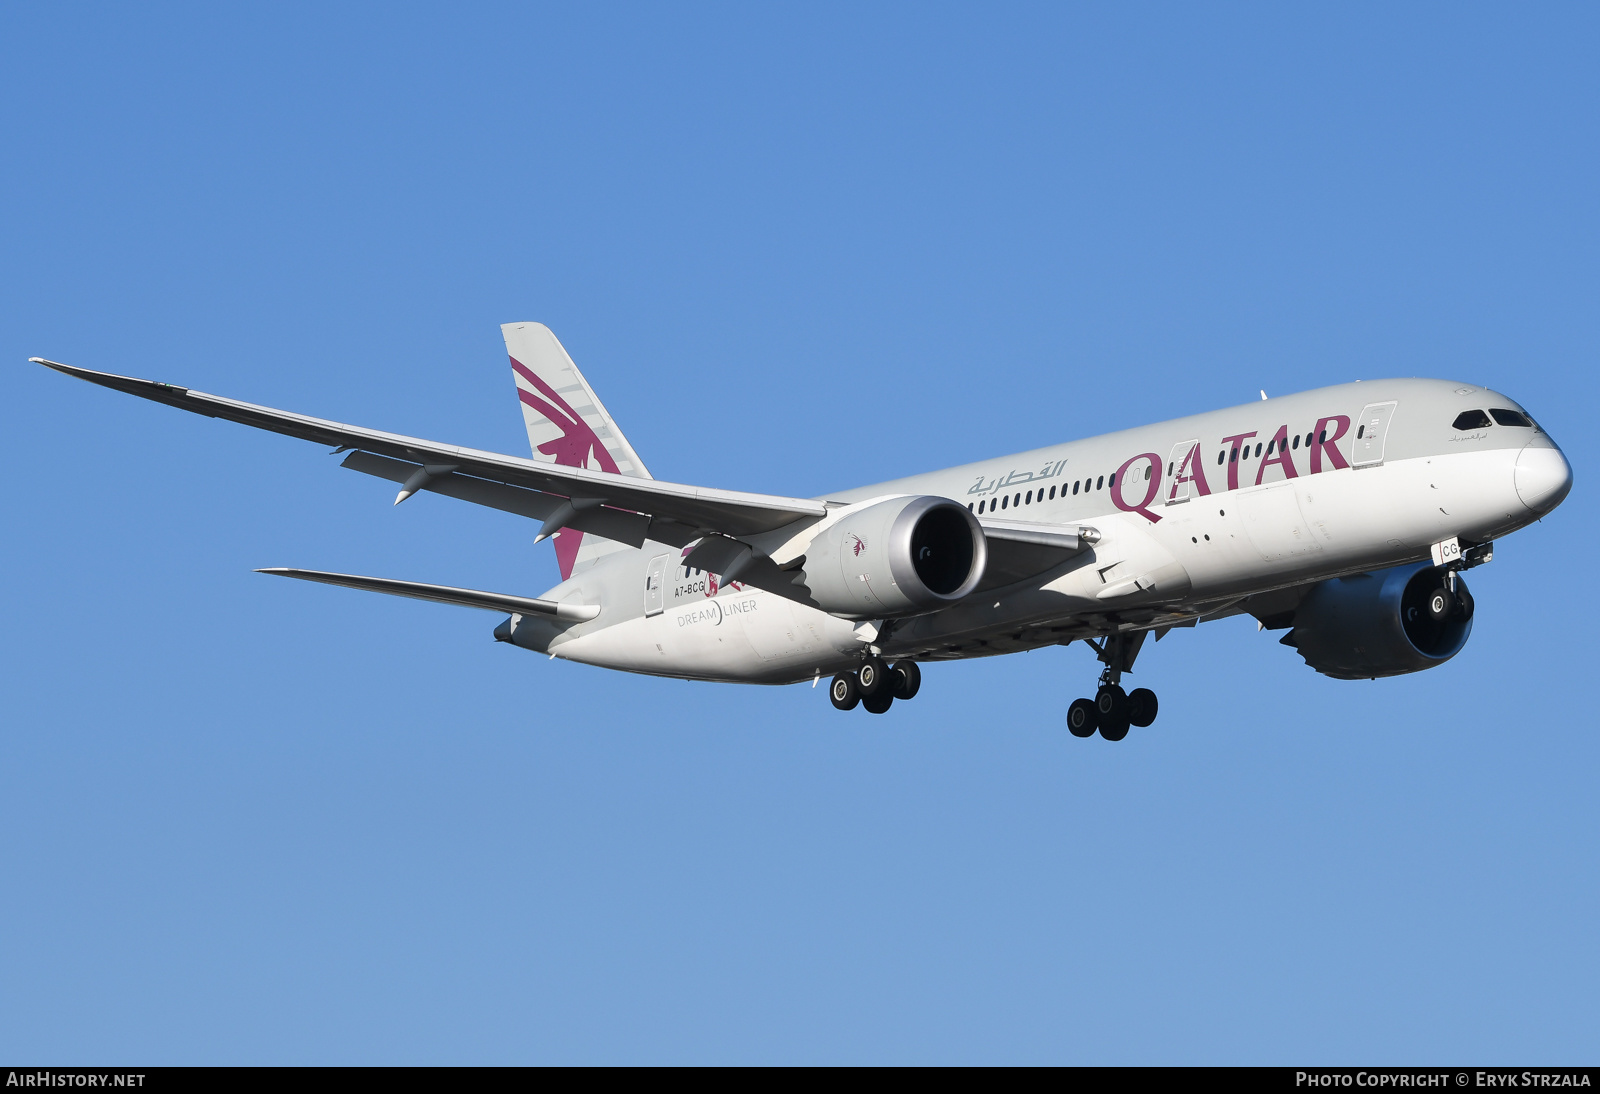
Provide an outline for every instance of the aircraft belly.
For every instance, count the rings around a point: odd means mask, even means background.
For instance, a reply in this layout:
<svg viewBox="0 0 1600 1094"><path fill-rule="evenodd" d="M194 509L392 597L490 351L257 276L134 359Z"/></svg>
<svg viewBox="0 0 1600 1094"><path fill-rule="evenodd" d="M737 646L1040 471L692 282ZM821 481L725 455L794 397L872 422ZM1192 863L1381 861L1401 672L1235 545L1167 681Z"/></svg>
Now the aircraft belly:
<svg viewBox="0 0 1600 1094"><path fill-rule="evenodd" d="M696 679L758 683L780 683L807 679L819 672L831 673L855 660L844 653L860 646L851 636L854 625L756 590L733 590L717 596L677 604L657 616L632 618L552 646L552 652L566 659L619 670Z"/></svg>

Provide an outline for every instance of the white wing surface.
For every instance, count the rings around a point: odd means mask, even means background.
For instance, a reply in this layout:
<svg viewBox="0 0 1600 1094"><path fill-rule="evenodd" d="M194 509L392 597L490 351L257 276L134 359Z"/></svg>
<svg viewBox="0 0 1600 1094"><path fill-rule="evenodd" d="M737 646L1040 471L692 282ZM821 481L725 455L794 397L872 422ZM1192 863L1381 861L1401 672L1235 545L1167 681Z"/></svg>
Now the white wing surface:
<svg viewBox="0 0 1600 1094"><path fill-rule="evenodd" d="M34 362L83 380L205 416L227 420L355 452L345 465L405 483L398 501L423 488L517 512L557 522L554 527L575 527L639 546L645 538L681 547L711 532L736 537L772 531L799 520L824 516L827 508L819 501L689 486L504 455L348 425L216 396L169 384L99 372L33 357ZM590 529L585 518L593 516L608 527Z"/></svg>

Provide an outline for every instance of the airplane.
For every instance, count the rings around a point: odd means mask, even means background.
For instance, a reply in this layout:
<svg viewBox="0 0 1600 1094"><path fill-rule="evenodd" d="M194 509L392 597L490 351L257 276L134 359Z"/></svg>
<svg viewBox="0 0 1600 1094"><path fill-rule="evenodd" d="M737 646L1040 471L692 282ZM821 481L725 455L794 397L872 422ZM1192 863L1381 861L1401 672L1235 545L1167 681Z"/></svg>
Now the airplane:
<svg viewBox="0 0 1600 1094"><path fill-rule="evenodd" d="M159 383L30 358L69 376L200 414L333 446L344 467L400 485L395 506L422 492L442 495L540 521L534 541L552 540L562 581L539 597L295 568L263 568L262 573L504 613L493 637L520 648L594 666L671 678L775 685L829 680L832 706L881 714L919 694L922 665L1086 642L1102 666L1095 695L1073 700L1064 719L1072 735L1117 741L1155 721L1159 703L1152 689L1122 687L1148 637L1248 613L1323 675L1346 680L1386 678L1442 665L1462 649L1471 631L1474 605L1462 572L1492 560L1494 541L1549 514L1571 491L1572 468L1556 443L1515 400L1480 386L1431 378L1353 382L1088 438L870 486L796 499L655 480L551 330L531 321L501 327L531 446L531 459L502 455L327 421Z"/></svg>

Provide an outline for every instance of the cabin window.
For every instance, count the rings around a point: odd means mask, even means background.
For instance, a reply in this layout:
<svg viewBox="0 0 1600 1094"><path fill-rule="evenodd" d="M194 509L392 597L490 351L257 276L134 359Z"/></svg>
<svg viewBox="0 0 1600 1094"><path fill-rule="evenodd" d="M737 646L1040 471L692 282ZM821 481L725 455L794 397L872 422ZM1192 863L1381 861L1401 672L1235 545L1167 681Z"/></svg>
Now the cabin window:
<svg viewBox="0 0 1600 1094"><path fill-rule="evenodd" d="M1364 431L1365 427L1364 424L1358 427L1357 439L1362 439L1364 436Z"/></svg>
<svg viewBox="0 0 1600 1094"><path fill-rule="evenodd" d="M1238 448L1233 448L1231 451L1229 463L1236 462L1239 454Z"/></svg>
<svg viewBox="0 0 1600 1094"><path fill-rule="evenodd" d="M1224 462L1227 455L1227 451L1220 451L1217 460L1217 465L1221 466Z"/></svg>
<svg viewBox="0 0 1600 1094"><path fill-rule="evenodd" d="M1033 491L1031 490L1027 492L1025 499L1025 504L1031 504L1033 497Z"/></svg>
<svg viewBox="0 0 1600 1094"><path fill-rule="evenodd" d="M1103 476L1098 479L1095 489L1099 489L1103 488L1105 481Z"/></svg>
<svg viewBox="0 0 1600 1094"><path fill-rule="evenodd" d="M1073 494L1076 495L1079 493L1080 483L1079 481L1075 481L1073 485Z"/></svg>
<svg viewBox="0 0 1600 1094"><path fill-rule="evenodd" d="M1318 438L1319 442L1325 445L1327 440L1327 430L1322 430Z"/></svg>
<svg viewBox="0 0 1600 1094"><path fill-rule="evenodd" d="M1002 497L1001 501L1001 505L1002 509L1007 508L1009 499Z"/></svg>
<svg viewBox="0 0 1600 1094"><path fill-rule="evenodd" d="M1022 495L1019 493L1014 496L1013 500L1013 504L1020 505L1022 504Z"/></svg>
<svg viewBox="0 0 1600 1094"><path fill-rule="evenodd" d="M1523 414L1513 410L1496 408L1489 411L1498 424L1504 426L1527 427L1531 428L1533 423Z"/></svg>
<svg viewBox="0 0 1600 1094"><path fill-rule="evenodd" d="M1308 433L1305 439L1305 443L1308 448L1313 444L1314 437L1314 433Z"/></svg>
<svg viewBox="0 0 1600 1094"><path fill-rule="evenodd" d="M1476 409L1463 412L1457 416L1452 424L1454 429L1464 431L1486 428L1490 427L1491 423L1488 415L1482 409Z"/></svg>
<svg viewBox="0 0 1600 1094"><path fill-rule="evenodd" d="M969 512L974 511L975 511L975 506L971 503L968 504Z"/></svg>
<svg viewBox="0 0 1600 1094"><path fill-rule="evenodd" d="M1298 434L1293 438L1292 448L1298 449L1300 444L1300 438Z"/></svg>
<svg viewBox="0 0 1600 1094"><path fill-rule="evenodd" d="M1051 486L1049 493L1049 499L1054 500L1056 496L1057 488L1056 486Z"/></svg>
<svg viewBox="0 0 1600 1094"><path fill-rule="evenodd" d="M1255 447L1255 455L1258 459L1262 454L1262 446L1259 442Z"/></svg>

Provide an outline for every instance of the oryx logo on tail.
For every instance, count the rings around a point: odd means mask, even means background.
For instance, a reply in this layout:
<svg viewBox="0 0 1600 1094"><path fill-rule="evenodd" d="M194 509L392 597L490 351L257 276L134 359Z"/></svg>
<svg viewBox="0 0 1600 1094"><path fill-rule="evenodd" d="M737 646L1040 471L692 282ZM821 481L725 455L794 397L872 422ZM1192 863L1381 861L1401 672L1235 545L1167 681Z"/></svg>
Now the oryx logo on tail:
<svg viewBox="0 0 1600 1094"><path fill-rule="evenodd" d="M555 336L541 323L516 323L501 326L534 459L569 466L646 479L652 477ZM576 529L564 529L553 537L562 579L570 577L574 569L619 548L608 541L586 536Z"/></svg>

